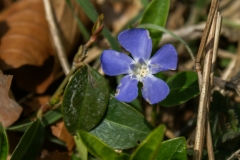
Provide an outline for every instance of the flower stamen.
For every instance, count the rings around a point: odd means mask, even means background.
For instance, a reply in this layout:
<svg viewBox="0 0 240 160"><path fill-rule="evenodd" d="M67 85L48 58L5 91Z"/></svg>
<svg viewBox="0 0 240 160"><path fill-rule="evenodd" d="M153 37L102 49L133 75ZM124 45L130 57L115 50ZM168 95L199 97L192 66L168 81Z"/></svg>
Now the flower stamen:
<svg viewBox="0 0 240 160"><path fill-rule="evenodd" d="M142 82L142 79L149 74L150 74L150 70L148 66L144 63L145 64L141 63L137 63L133 64L130 66L133 77L135 77L139 80L138 81Z"/></svg>

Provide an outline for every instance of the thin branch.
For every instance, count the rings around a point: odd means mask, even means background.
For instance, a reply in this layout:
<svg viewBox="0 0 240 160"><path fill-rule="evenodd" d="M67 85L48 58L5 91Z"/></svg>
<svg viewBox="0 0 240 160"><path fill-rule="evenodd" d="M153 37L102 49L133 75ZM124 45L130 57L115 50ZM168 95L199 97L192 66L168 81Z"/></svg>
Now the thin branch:
<svg viewBox="0 0 240 160"><path fill-rule="evenodd" d="M210 75L212 67L213 47L213 43L215 31L217 14L216 10L215 10L213 23L211 23L211 29L208 36L207 40L207 44L206 48L207 52L204 61L204 65L202 79L202 83L200 83L201 88L199 89L201 90L199 103L198 112L195 141L194 148L194 155L193 159L196 160L200 160L202 157L203 146L205 137L206 117L208 113L207 106L210 101L209 100L210 82ZM201 70L197 70L198 71L199 75L201 75ZM201 47L205 48L205 45ZM196 64L197 64L197 60L196 59ZM200 62L199 60L199 64L200 66ZM202 69L200 68L202 67L198 68L198 69ZM196 69L197 69L197 66L196 65ZM199 53L198 56L200 55Z"/></svg>
<svg viewBox="0 0 240 160"><path fill-rule="evenodd" d="M202 58L202 55L204 50L208 35L209 34L213 19L218 6L219 2L218 0L212 0L212 3L211 4L209 16L208 15L207 21L203 34L199 48L196 60L197 63L201 63L200 62Z"/></svg>
<svg viewBox="0 0 240 160"><path fill-rule="evenodd" d="M214 79L214 83L213 81L214 85L215 85L225 90L232 90L230 91L240 90L240 85L239 85L235 83L223 80L220 78L215 76Z"/></svg>
<svg viewBox="0 0 240 160"><path fill-rule="evenodd" d="M208 113L209 111L211 96L211 89L213 85L214 73L214 68L216 61L218 46L219 38L221 27L221 17L219 13L217 13L217 17L216 28L214 35L214 43L213 50L212 63L210 77L210 81L208 95L208 102L207 107L206 122L207 120L206 127L206 138L207 142L208 158L210 160L214 160L214 153L212 141L211 128L210 126Z"/></svg>
<svg viewBox="0 0 240 160"><path fill-rule="evenodd" d="M66 54L65 49L63 46L61 39L60 33L56 24L56 19L53 12L51 4L49 0L43 0L45 10L46 18L48 22L51 34L51 36L53 40L54 45L56 49L59 60L62 67L65 75L67 75L70 71L70 66L68 62Z"/></svg>
<svg viewBox="0 0 240 160"><path fill-rule="evenodd" d="M227 160L233 160L233 158L238 158L239 160L240 156L240 149L238 150L231 155Z"/></svg>

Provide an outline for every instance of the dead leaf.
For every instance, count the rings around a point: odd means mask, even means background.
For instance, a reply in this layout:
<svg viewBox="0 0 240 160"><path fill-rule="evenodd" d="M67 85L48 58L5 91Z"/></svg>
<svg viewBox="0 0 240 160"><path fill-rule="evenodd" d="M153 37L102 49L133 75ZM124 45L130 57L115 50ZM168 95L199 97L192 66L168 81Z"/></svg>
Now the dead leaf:
<svg viewBox="0 0 240 160"><path fill-rule="evenodd" d="M0 68L3 70L9 70L9 73L13 74L18 87L25 90L36 93L43 93L53 81L61 68L58 61L53 47L51 41L51 39L47 22L45 18L45 13L42 0L20 0L12 5L12 6L0 14L0 36L1 40L0 45ZM51 0L53 5L54 10L56 13L57 22L61 32L63 43L68 55L75 48L80 36L77 26L77 24L71 11L64 0ZM71 0L74 7L74 12L78 15L82 15L80 18L82 19L84 24L89 22L74 0Z"/></svg>
<svg viewBox="0 0 240 160"><path fill-rule="evenodd" d="M0 2L0 10L1 10L10 6L13 2L13 0L3 0L1 1Z"/></svg>
<svg viewBox="0 0 240 160"><path fill-rule="evenodd" d="M44 62L50 55L54 55L54 51L49 37L49 33L48 24L45 18L44 10L42 0L22 0L16 2L7 9L0 14L0 35L1 39L0 50L0 57L1 61L0 66L3 70L14 68L19 68L20 66L27 65L41 66Z"/></svg>
<svg viewBox="0 0 240 160"><path fill-rule="evenodd" d="M62 141L65 142L68 150L69 151L71 152L73 149L75 145L74 140L72 136L67 130L63 122L63 121L60 122L55 125L57 126L51 126L52 134Z"/></svg>
<svg viewBox="0 0 240 160"><path fill-rule="evenodd" d="M3 75L2 71L0 71L0 111L1 109L0 116L0 121L5 128L9 127L12 124L18 119L22 111L22 109L14 100L10 99L8 94L9 92L10 87L12 79L12 76L8 75Z"/></svg>

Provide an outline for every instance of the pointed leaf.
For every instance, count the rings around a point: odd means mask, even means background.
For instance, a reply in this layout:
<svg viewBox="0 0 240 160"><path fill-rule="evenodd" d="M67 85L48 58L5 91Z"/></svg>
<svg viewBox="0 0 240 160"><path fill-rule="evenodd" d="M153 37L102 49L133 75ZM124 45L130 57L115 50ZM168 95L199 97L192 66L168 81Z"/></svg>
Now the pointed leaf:
<svg viewBox="0 0 240 160"><path fill-rule="evenodd" d="M163 137L164 137L165 127L164 125L161 125L159 126L153 130L134 152L131 157L131 160L155 160L160 148Z"/></svg>
<svg viewBox="0 0 240 160"><path fill-rule="evenodd" d="M77 136L74 136L75 143L76 145L76 149L78 152L81 159L82 160L88 160L88 153L87 148L83 142L80 135L79 136L79 132L77 132Z"/></svg>
<svg viewBox="0 0 240 160"><path fill-rule="evenodd" d="M5 130L2 125L0 121L0 159L3 160L7 160L8 153L9 149L9 146L6 132L5 131Z"/></svg>
<svg viewBox="0 0 240 160"><path fill-rule="evenodd" d="M187 71L185 72L181 72L175 75L168 80L167 83L170 89L170 92L166 99L159 103L162 105L166 107L168 106L172 106L181 104L187 101L192 98L193 98L199 94L198 77L196 73L195 72Z"/></svg>
<svg viewBox="0 0 240 160"><path fill-rule="evenodd" d="M60 108L56 108L56 109L51 110L47 112L47 113L42 116L42 123L44 127L55 122L61 118L62 118L62 114ZM18 131L22 132L26 131L33 122L28 122L31 120L29 119L27 123L26 124L26 120L24 120L24 123L17 124L8 128L7 129L7 130ZM33 117L29 117L31 118Z"/></svg>
<svg viewBox="0 0 240 160"><path fill-rule="evenodd" d="M130 156L124 153L120 153L116 152L106 144L99 139L93 135L87 132L83 131L79 131L79 135L80 135L82 140L88 149L89 152L93 155L99 159L108 160L128 160Z"/></svg>
<svg viewBox="0 0 240 160"><path fill-rule="evenodd" d="M113 148L118 149L123 149L132 148L138 145L148 134L151 130L151 126L144 118L144 116L135 109L132 107L126 104L115 99L115 97L111 96L109 103L108 110L106 116L102 122L95 128L90 132L99 138Z"/></svg>
<svg viewBox="0 0 240 160"><path fill-rule="evenodd" d="M183 137L180 137L172 139L162 142L159 152L157 154L157 158L155 159L164 160L170 160L174 159L179 160L187 160L186 142L185 138Z"/></svg>
<svg viewBox="0 0 240 160"><path fill-rule="evenodd" d="M141 21L141 24L148 23L154 24L162 27L166 27L165 26L167 19L169 10L170 2L169 0L154 0L148 5L147 9L146 9ZM151 36L153 40L156 40L156 42L152 41L155 42L157 46L161 38L162 34L162 32L157 30L150 29L149 31Z"/></svg>
<svg viewBox="0 0 240 160"><path fill-rule="evenodd" d="M17 146L13 152L11 159L12 160L17 160L36 159L37 156L40 152L41 148L44 138L44 129L41 123L40 119L36 119L38 120L34 121L24 134Z"/></svg>
<svg viewBox="0 0 240 160"><path fill-rule="evenodd" d="M72 77L65 90L62 102L62 111L65 124L66 127L71 134L75 134L76 130L82 129L87 131L95 127L99 123L103 116L107 107L109 99L109 93L108 86L105 79L96 71L89 66L85 65L77 71Z"/></svg>

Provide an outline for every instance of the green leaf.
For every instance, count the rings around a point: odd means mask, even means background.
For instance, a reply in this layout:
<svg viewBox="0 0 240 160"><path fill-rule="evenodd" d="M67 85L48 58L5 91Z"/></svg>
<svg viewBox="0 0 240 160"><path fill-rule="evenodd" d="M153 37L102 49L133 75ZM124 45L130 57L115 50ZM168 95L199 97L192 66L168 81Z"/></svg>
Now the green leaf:
<svg viewBox="0 0 240 160"><path fill-rule="evenodd" d="M106 160L128 160L130 156L124 153L120 153L116 152L106 144L99 139L93 135L87 132L83 131L79 131L79 133L81 137L82 140L88 149L89 152L93 155L99 159Z"/></svg>
<svg viewBox="0 0 240 160"><path fill-rule="evenodd" d="M198 77L196 73L191 71L185 71L187 72L182 72L178 73L170 78L167 82L168 85L170 89L170 92L166 99L163 100L160 104L166 107L168 106L172 106L181 104L198 95L199 94Z"/></svg>
<svg viewBox="0 0 240 160"><path fill-rule="evenodd" d="M192 59L194 63L195 61L194 55L192 51L186 42L180 37L176 35L172 32L168 30L163 27L153 24L142 24L138 26L140 28L153 29L164 32L164 33L168 33L169 34L178 40L182 43L183 43L189 53L189 54Z"/></svg>
<svg viewBox="0 0 240 160"><path fill-rule="evenodd" d="M82 129L87 131L95 127L99 123L103 116L106 110L109 99L109 93L108 86L103 76L89 66L85 65L77 71L72 77L65 90L62 102L62 111L65 124L66 127L71 134L75 134L76 130Z"/></svg>
<svg viewBox="0 0 240 160"><path fill-rule="evenodd" d="M157 154L156 159L161 160L187 160L187 154L186 145L186 141L184 137L180 137L172 139L162 142L161 145L159 152Z"/></svg>
<svg viewBox="0 0 240 160"><path fill-rule="evenodd" d="M148 6L149 2L148 0L140 0L144 8L146 8Z"/></svg>
<svg viewBox="0 0 240 160"><path fill-rule="evenodd" d="M164 125L160 125L151 132L147 137L139 146L134 152L131 157L131 160L155 160L160 148L162 140L163 140L165 130L165 126Z"/></svg>
<svg viewBox="0 0 240 160"><path fill-rule="evenodd" d="M51 110L47 112L47 113L42 116L42 125L45 127L55 122L61 118L62 118L62 114L60 108L56 108L56 109ZM29 122L32 117L29 120L28 118L26 123L26 120L25 120L19 124L17 124L8 128L7 129L7 130L18 131L22 132L26 131L33 122ZM32 116L34 117L37 115Z"/></svg>
<svg viewBox="0 0 240 160"><path fill-rule="evenodd" d="M160 26L164 28L167 20L169 9L170 4L170 0L153 0L148 6L146 9L141 21L141 24L144 24L149 23L154 24L158 26ZM149 30L152 41L153 39L154 48L157 47L161 39L162 35L162 31L157 30L153 29L151 29Z"/></svg>
<svg viewBox="0 0 240 160"><path fill-rule="evenodd" d="M74 140L76 145L76 148L78 152L81 159L82 160L88 160L88 153L87 149L82 140L80 134L79 136L79 132L77 132L77 136L74 136Z"/></svg>
<svg viewBox="0 0 240 160"><path fill-rule="evenodd" d="M44 128L41 123L40 119L36 119L38 120L34 121L24 134L17 146L13 152L11 159L12 160L23 160L30 159L28 160L36 159L36 158L39 153L41 149L42 144L44 139Z"/></svg>
<svg viewBox="0 0 240 160"><path fill-rule="evenodd" d="M86 41L90 38L90 35L87 30L83 23L82 23L80 19L76 13L74 13L74 8L71 3L70 0L66 0L66 2L68 6L71 10L74 17L78 25L79 29L81 32L81 33Z"/></svg>
<svg viewBox="0 0 240 160"><path fill-rule="evenodd" d="M93 131L90 132L99 138L113 148L118 149L125 149L132 148L138 145L148 134L151 130L151 125L145 120L144 116L135 109L132 107L124 103L117 100L112 96L111 97L109 103L108 110L106 116L102 122L102 123L92 130Z"/></svg>
<svg viewBox="0 0 240 160"><path fill-rule="evenodd" d="M2 125L0 121L0 160L7 160L8 153L9 149L9 146L6 132L5 131L5 130Z"/></svg>
<svg viewBox="0 0 240 160"><path fill-rule="evenodd" d="M84 11L89 18L93 23L95 23L98 17L98 14L96 10L93 6L89 0L76 0L76 1ZM104 28L102 32L102 33L106 38L110 44L112 49L117 50L118 50L119 52L120 48L117 42L116 38L113 37L108 29Z"/></svg>

